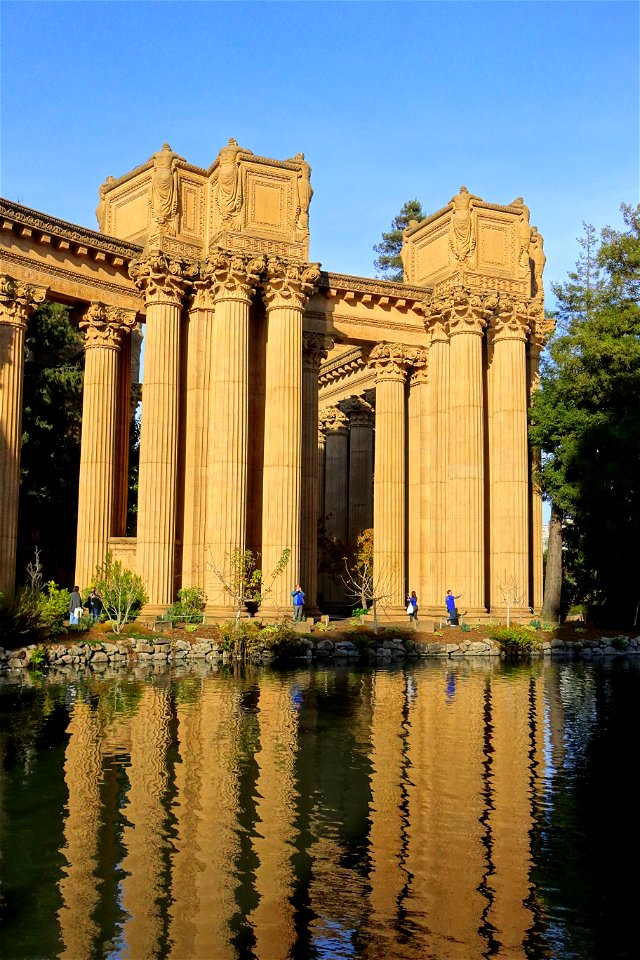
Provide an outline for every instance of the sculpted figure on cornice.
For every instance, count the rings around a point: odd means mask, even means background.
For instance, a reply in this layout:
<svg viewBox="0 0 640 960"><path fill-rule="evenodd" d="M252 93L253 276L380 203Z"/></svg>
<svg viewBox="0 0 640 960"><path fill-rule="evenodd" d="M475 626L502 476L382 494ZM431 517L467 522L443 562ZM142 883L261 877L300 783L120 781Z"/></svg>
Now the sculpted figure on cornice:
<svg viewBox="0 0 640 960"><path fill-rule="evenodd" d="M546 257L543 247L543 238L535 225L531 231L529 254L533 263L533 296L540 298L543 296L543 287L542 276L546 262Z"/></svg>
<svg viewBox="0 0 640 960"><path fill-rule="evenodd" d="M512 206L519 207L521 211L520 217L516 226L516 231L518 247L517 260L521 275L525 277L530 277L530 263L529 259L530 253L531 228L530 223L530 209L525 205L522 197L518 197L513 201Z"/></svg>
<svg viewBox="0 0 640 960"><path fill-rule="evenodd" d="M29 315L38 306L44 302L47 288L35 287L27 283L17 281L3 273L0 277L0 323L26 328Z"/></svg>
<svg viewBox="0 0 640 960"><path fill-rule="evenodd" d="M148 303L159 302L166 302L179 305L185 293L199 274L199 266L197 261L185 260L170 256L157 249L146 255L131 261L129 265L129 275Z"/></svg>
<svg viewBox="0 0 640 960"><path fill-rule="evenodd" d="M94 347L101 347L116 350L120 348L122 336L127 333L136 325L136 315L134 311L128 311L121 308L106 306L100 302L92 302L79 323L80 329L85 330L84 350Z"/></svg>
<svg viewBox="0 0 640 960"><path fill-rule="evenodd" d="M453 255L458 261L463 262L468 258L475 249L476 241L475 221L472 214L473 200L481 200L482 198L471 194L466 186L462 185L458 194L451 199L450 204L452 208L450 244Z"/></svg>
<svg viewBox="0 0 640 960"><path fill-rule="evenodd" d="M112 184L115 183L115 178L110 174L99 188L99 202L95 212L100 231L104 233L105 227L105 220L106 204L105 197Z"/></svg>
<svg viewBox="0 0 640 960"><path fill-rule="evenodd" d="M309 225L309 207L313 192L310 181L311 167L305 160L304 153L298 153L291 160L299 164L299 169L296 181L297 196L296 213L296 218L297 228L304 233L308 233Z"/></svg>
<svg viewBox="0 0 640 960"><path fill-rule="evenodd" d="M491 334L494 341L512 339L525 341L529 332L529 300L501 294L497 307L491 316Z"/></svg>
<svg viewBox="0 0 640 960"><path fill-rule="evenodd" d="M390 378L397 379L403 379L408 368L412 366L420 366L426 362L426 352L420 348L402 344L380 343L374 346L369 355L368 364L375 367L377 380Z"/></svg>
<svg viewBox="0 0 640 960"><path fill-rule="evenodd" d="M249 302L256 289L266 265L266 258L262 255L254 257L250 255L224 250L219 248L208 256L204 264L202 273L203 279L211 284L214 301L226 298L243 300Z"/></svg>
<svg viewBox="0 0 640 960"><path fill-rule="evenodd" d="M219 162L217 186L217 200L222 222L233 229L238 226L238 215L243 205L243 190L239 159L240 154L252 155L252 151L240 147L234 138L230 138L227 145L219 150Z"/></svg>
<svg viewBox="0 0 640 960"><path fill-rule="evenodd" d="M154 164L154 168L151 192L152 216L156 223L165 229L168 234L175 234L175 220L178 210L178 178L177 165L179 161L185 162L184 158L172 151L170 145L165 143L160 151L156 153L150 158Z"/></svg>
<svg viewBox="0 0 640 960"><path fill-rule="evenodd" d="M301 309L315 291L320 274L320 265L316 263L306 264L301 264L277 258L269 258L266 270L266 277L263 283L263 295L268 308L288 306Z"/></svg>

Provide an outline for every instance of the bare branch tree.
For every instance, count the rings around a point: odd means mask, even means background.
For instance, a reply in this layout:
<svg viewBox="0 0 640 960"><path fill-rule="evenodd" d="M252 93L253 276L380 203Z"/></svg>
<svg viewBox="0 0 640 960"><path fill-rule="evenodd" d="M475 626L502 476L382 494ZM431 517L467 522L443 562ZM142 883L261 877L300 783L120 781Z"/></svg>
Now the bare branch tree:
<svg viewBox="0 0 640 960"><path fill-rule="evenodd" d="M374 570L373 555L373 529L367 529L358 537L354 559L343 558L345 570L342 580L350 597L360 603L360 609L367 610L370 605L373 613L373 630L376 635L378 631L378 603L386 613L385 602L393 597L396 568L393 564L387 565L380 570Z"/></svg>
<svg viewBox="0 0 640 960"><path fill-rule="evenodd" d="M498 578L498 584L506 609L506 620L507 626L510 626L510 615L512 607L521 607L525 605L525 599L526 595L524 586L522 587L514 574L507 576L506 571L502 578Z"/></svg>

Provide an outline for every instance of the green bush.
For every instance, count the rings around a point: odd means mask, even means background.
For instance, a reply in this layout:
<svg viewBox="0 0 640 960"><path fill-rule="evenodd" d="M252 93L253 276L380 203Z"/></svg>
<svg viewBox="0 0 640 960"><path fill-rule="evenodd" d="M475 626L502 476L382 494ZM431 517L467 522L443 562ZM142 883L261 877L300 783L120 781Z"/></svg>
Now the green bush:
<svg viewBox="0 0 640 960"><path fill-rule="evenodd" d="M37 598L37 604L43 621L52 635L65 632L64 622L69 614L70 592L64 588L58 588L53 580L46 584L43 591Z"/></svg>
<svg viewBox="0 0 640 960"><path fill-rule="evenodd" d="M203 623L204 611L207 599L203 589L195 585L194 587L182 588L178 591L178 601L170 605L166 613L162 618L167 620L176 621L183 623Z"/></svg>
<svg viewBox="0 0 640 960"><path fill-rule="evenodd" d="M498 643L502 652L511 656L521 654L528 654L540 648L540 641L534 634L531 629L517 624L513 624L509 626L493 627L489 632L489 638Z"/></svg>
<svg viewBox="0 0 640 960"><path fill-rule="evenodd" d="M103 565L97 568L94 583L103 600L103 610L111 624L114 633L119 634L129 620L134 618L139 609L147 602L148 597L144 583L139 576L123 566L121 561L113 559L112 553L108 551Z"/></svg>

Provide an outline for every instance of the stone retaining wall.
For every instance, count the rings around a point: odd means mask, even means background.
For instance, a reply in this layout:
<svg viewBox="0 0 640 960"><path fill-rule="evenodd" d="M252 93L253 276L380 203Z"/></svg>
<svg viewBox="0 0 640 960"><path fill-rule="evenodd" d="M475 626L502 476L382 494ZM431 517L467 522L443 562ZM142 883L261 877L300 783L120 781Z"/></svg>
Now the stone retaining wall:
<svg viewBox="0 0 640 960"><path fill-rule="evenodd" d="M20 670L33 666L86 666L97 671L103 667L150 662L154 664L174 664L194 661L229 662L234 658L221 644L206 639L153 641L129 638L115 642L52 644L42 647L31 646L9 651L0 648L0 670ZM473 657L501 657L500 645L489 639L476 639L461 643L427 642L388 638L373 642L366 649L346 639L334 640L324 637L318 641L302 636L297 646L290 651L293 657L311 662L332 659L336 661L364 659L372 663L421 658L454 659ZM613 635L597 641L577 641L569 643L558 639L543 642L540 649L530 652L533 657L560 656L587 659L625 654L640 654L640 639ZM256 649L248 659L257 662L270 662L275 655L266 645ZM47 658L40 660L42 650Z"/></svg>

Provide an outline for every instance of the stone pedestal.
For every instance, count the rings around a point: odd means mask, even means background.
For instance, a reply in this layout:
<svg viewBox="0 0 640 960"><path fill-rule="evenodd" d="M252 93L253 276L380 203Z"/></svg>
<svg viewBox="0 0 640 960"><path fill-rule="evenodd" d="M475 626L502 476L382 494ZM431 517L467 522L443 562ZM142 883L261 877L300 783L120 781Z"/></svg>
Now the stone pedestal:
<svg viewBox="0 0 640 960"><path fill-rule="evenodd" d="M300 508L302 453L302 313L304 304L312 292L319 273L318 265L301 265L274 258L268 262L263 292L267 310L267 336L265 392L262 547L263 595L260 610L262 616L280 616L290 610L290 590L300 577ZM290 551L289 560L282 574L272 578L285 550Z"/></svg>
<svg viewBox="0 0 640 960"><path fill-rule="evenodd" d="M131 262L130 275L145 296L147 308L139 473L137 553L137 570L144 582L149 595L148 603L143 609L142 615L153 615L164 612L175 596L175 574L180 348L181 304L188 282L197 276L197 265L168 257L159 251L154 251L144 257Z"/></svg>
<svg viewBox="0 0 640 960"><path fill-rule="evenodd" d="M105 562L109 538L113 533L115 481L116 431L119 409L118 366L121 337L135 325L135 314L94 302L80 322L80 328L85 330L85 362L79 488L75 581L82 591L91 587L95 577L96 568ZM128 401L125 414L130 414Z"/></svg>
<svg viewBox="0 0 640 960"><path fill-rule="evenodd" d="M16 562L16 549L18 517L24 371L24 344L28 317L35 307L44 301L45 290L15 281L6 275L0 275L0 435L2 442L0 467L0 593L9 600L15 592Z"/></svg>

